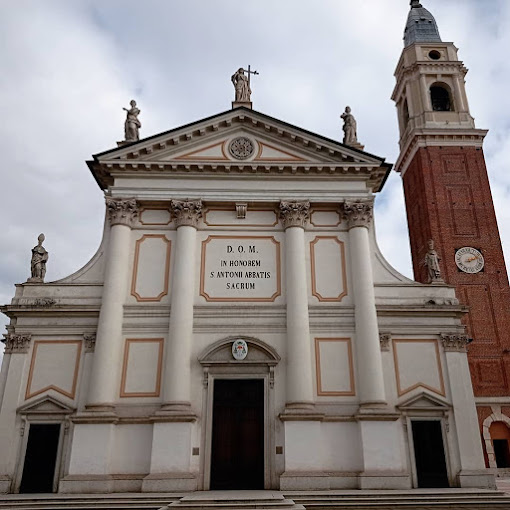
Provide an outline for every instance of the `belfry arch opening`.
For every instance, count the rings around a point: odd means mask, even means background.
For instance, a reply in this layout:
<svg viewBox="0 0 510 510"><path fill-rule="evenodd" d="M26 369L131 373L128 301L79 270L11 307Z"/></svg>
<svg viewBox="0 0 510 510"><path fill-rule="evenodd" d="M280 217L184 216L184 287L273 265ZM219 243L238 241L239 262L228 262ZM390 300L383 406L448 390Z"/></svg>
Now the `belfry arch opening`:
<svg viewBox="0 0 510 510"><path fill-rule="evenodd" d="M402 110L402 116L404 131L407 127L409 122L410 115L409 117L409 111L407 99L405 99L403 103Z"/></svg>
<svg viewBox="0 0 510 510"><path fill-rule="evenodd" d="M432 108L433 111L454 111L454 107L451 92L449 88L446 84L440 83L434 83L430 88L430 93Z"/></svg>

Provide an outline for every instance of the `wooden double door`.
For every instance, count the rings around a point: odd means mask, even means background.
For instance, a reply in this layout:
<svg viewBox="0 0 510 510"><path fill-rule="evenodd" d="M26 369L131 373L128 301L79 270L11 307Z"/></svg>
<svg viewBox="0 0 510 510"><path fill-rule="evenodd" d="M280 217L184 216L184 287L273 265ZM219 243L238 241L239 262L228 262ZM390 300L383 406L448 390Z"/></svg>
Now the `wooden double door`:
<svg viewBox="0 0 510 510"><path fill-rule="evenodd" d="M245 489L264 489L264 381L260 379L215 379L213 391L213 408L210 489L236 490Z"/></svg>

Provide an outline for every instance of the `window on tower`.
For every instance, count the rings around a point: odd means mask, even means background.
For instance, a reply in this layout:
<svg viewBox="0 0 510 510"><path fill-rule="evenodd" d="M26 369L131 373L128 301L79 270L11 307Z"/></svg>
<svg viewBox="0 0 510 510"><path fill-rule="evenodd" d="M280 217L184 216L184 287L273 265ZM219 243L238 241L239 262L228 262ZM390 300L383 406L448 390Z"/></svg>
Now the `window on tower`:
<svg viewBox="0 0 510 510"><path fill-rule="evenodd" d="M403 105L402 111L403 123L404 129L406 129L409 121L409 112L407 99L405 99Z"/></svg>
<svg viewBox="0 0 510 510"><path fill-rule="evenodd" d="M449 90L446 85L440 84L435 84L430 87L430 91L432 107L433 111L453 111L453 103L451 99L451 95Z"/></svg>

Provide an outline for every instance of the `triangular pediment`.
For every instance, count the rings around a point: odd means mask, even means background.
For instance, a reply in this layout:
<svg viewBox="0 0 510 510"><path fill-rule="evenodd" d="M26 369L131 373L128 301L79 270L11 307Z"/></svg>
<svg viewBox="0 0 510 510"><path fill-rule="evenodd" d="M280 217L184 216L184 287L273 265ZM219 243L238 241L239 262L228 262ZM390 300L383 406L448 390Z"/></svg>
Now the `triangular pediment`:
<svg viewBox="0 0 510 510"><path fill-rule="evenodd" d="M428 393L424 392L414 396L398 405L397 408L401 410L426 411L428 410L433 411L445 411L449 409L450 405L444 401Z"/></svg>
<svg viewBox="0 0 510 510"><path fill-rule="evenodd" d="M18 414L43 414L47 415L64 414L69 414L74 413L75 409L50 396L45 396L23 405L18 408Z"/></svg>
<svg viewBox="0 0 510 510"><path fill-rule="evenodd" d="M110 176L118 169L133 171L175 171L183 169L189 172L207 172L210 168L214 171L249 168L251 172L300 173L309 174L322 173L331 175L335 173L367 175L380 186L391 166L385 163L383 159L368 153L246 108L237 108L200 121L95 155L89 166L102 187L112 183Z"/></svg>

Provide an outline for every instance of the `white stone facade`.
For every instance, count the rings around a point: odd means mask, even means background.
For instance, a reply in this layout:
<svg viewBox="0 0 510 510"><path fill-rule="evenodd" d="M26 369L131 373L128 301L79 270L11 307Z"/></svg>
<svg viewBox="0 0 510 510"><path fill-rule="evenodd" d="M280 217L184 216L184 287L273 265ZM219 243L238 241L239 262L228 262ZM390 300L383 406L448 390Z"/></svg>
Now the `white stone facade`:
<svg viewBox="0 0 510 510"><path fill-rule="evenodd" d="M210 488L214 380L221 379L261 379L264 387L264 487L268 489L409 488L418 486L412 432L413 419L440 421L450 486L490 487L494 479L485 473L461 321L465 309L458 304L453 288L443 284L421 285L397 273L382 257L375 240L372 215L373 195L379 191L390 167L377 157L302 130L246 108L239 108L96 156L88 165L106 194L107 214L103 242L89 264L64 280L43 284L19 284L11 304L1 308L11 319L0 380L0 489L5 492L19 491L31 423L61 423L54 488L61 492L167 491L202 490ZM236 155L228 147L240 136L251 140L252 153ZM237 338L247 342L248 357L235 361L230 349Z"/></svg>

